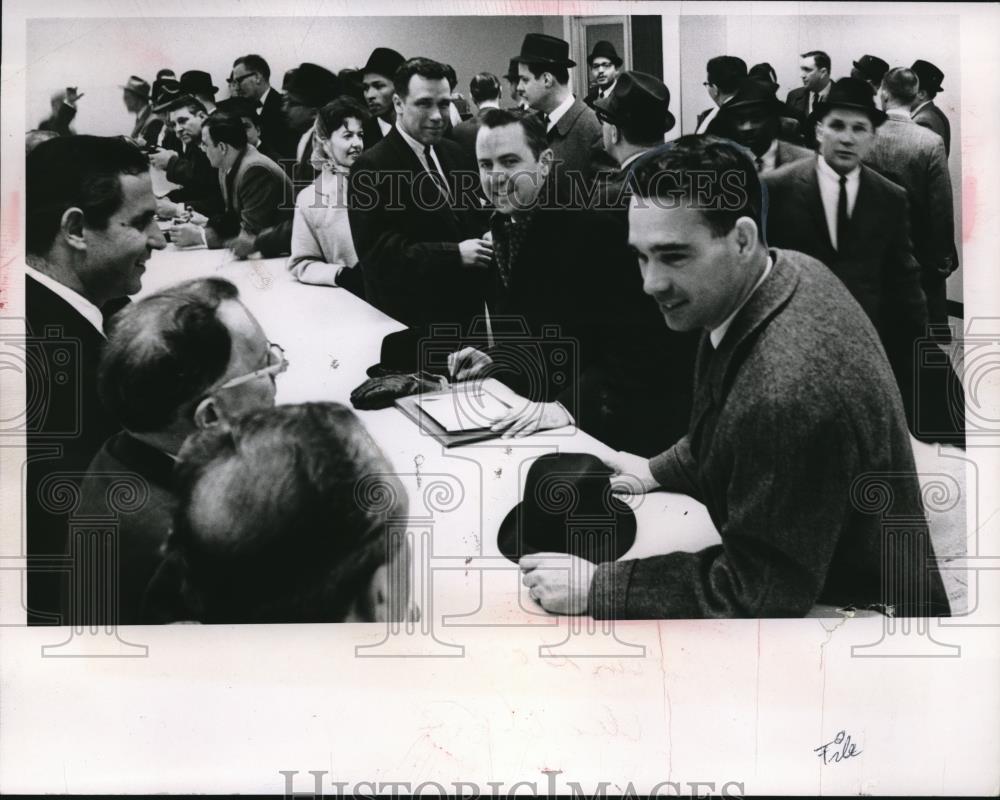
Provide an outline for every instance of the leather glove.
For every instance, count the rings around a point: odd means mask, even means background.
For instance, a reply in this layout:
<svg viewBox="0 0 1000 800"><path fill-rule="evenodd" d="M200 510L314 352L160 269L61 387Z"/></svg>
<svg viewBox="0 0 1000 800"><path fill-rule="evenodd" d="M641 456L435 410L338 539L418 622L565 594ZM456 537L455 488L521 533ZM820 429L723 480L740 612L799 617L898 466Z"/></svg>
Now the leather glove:
<svg viewBox="0 0 1000 800"><path fill-rule="evenodd" d="M425 392L434 392L449 388L446 380L422 373L411 373L409 374L397 374L371 378L367 380L353 390L350 397L352 405L359 410L371 410L388 408L397 398Z"/></svg>

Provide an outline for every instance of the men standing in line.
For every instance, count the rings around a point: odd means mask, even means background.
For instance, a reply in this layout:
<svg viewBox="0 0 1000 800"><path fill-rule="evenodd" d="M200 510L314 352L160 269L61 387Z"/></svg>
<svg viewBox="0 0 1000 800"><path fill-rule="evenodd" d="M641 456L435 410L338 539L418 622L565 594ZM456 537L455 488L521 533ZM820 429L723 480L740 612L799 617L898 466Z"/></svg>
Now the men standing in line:
<svg viewBox="0 0 1000 800"><path fill-rule="evenodd" d="M847 77L833 84L827 98L816 106L813 117L819 138L819 159L796 161L765 176L768 192L767 241L774 246L799 251L822 261L839 277L861 305L879 333L897 379L912 431L914 420L914 344L925 332L928 311L921 285L920 268L912 252L907 192L862 163L874 144L877 129L886 119L863 81Z"/></svg>
<svg viewBox="0 0 1000 800"><path fill-rule="evenodd" d="M766 247L763 231L763 196L755 169L743 150L717 138L688 136L638 166L629 213L629 240L638 255L645 291L656 300L667 326L677 331L701 331L691 426L685 438L651 460L619 453L607 461L638 493L661 489L688 494L705 504L722 541L703 550L597 564L572 555L545 553L523 556L519 563L531 595L551 612L620 619L803 617L818 603L876 609L897 617L948 615L951 611L934 555L900 398L874 329L840 282L812 257ZM913 521L907 536L887 537L882 516L856 502L865 475L877 475L890 499L890 514ZM746 191L729 198L728 176L735 174Z"/></svg>
<svg viewBox="0 0 1000 800"><path fill-rule="evenodd" d="M271 72L268 64L260 55L250 54L235 60L228 83L231 95L246 98L257 104L262 138L267 147L280 156L282 162L295 158L298 138L290 129L283 107L283 96L271 87L269 81Z"/></svg>
<svg viewBox="0 0 1000 800"><path fill-rule="evenodd" d="M366 148L371 148L387 136L395 121L395 113L393 101L395 71L406 61L401 54L390 48L378 47L373 50L367 62L361 69L364 97L370 116L364 126L364 143Z"/></svg>
<svg viewBox="0 0 1000 800"><path fill-rule="evenodd" d="M518 57L519 88L529 106L540 114L545 126L548 144L554 153L556 170L561 172L578 185L589 185L597 171L597 159L603 151L601 147L601 129L594 112L572 94L569 87L569 68L576 65L569 57L569 46L566 41L544 34L526 34Z"/></svg>
<svg viewBox="0 0 1000 800"><path fill-rule="evenodd" d="M43 413L28 414L27 431L28 458L26 495L28 555L40 559L65 555L67 516L54 507L54 490L45 479L57 473L81 473L107 437L118 430L118 423L103 409L97 395L97 368L105 340L102 308L140 291L142 274L153 250L167 246L155 220L156 207L147 158L138 148L121 137L78 136L54 138L37 146L26 159L26 307L28 347L36 349L42 375L49 376L48 386L28 386L28 391L43 393L47 401ZM63 580L56 570L41 568L28 574L28 623L58 623Z"/></svg>
<svg viewBox="0 0 1000 800"><path fill-rule="evenodd" d="M933 64L924 60L916 60L910 69L918 76L919 84L916 98L911 109L911 116L918 125L928 128L942 137L945 147L946 155L950 154L950 124L947 117L939 107L935 105L934 100L938 93L942 90L943 72Z"/></svg>
<svg viewBox="0 0 1000 800"><path fill-rule="evenodd" d="M740 85L733 97L722 109L710 127L712 133L737 142L752 151L758 174L768 173L785 164L805 158L815 159L813 151L778 138L783 121L790 113L786 105L777 100L773 86L748 77Z"/></svg>
<svg viewBox="0 0 1000 800"><path fill-rule="evenodd" d="M481 209L477 172L467 153L456 143L442 138L451 98L444 65L426 58L411 58L396 71L394 98L396 123L384 140L364 151L351 170L348 198L350 227L363 274L366 299L387 314L413 328L425 330L434 323L465 323L483 310L484 275L492 256L492 245L481 237L487 224Z"/></svg>
<svg viewBox="0 0 1000 800"><path fill-rule="evenodd" d="M593 100L606 98L613 90L623 61L618 55L612 43L603 40L597 42L588 56L588 65L592 84L584 101L589 105Z"/></svg>
<svg viewBox="0 0 1000 800"><path fill-rule="evenodd" d="M704 84L708 94L715 104L713 108L702 111L697 117L695 133L705 133L718 113L720 108L732 98L741 82L747 77L747 68L745 62L737 57L724 55L714 57L707 62L706 68L707 76Z"/></svg>
<svg viewBox="0 0 1000 800"><path fill-rule="evenodd" d="M100 364L98 390L104 406L124 429L107 440L91 462L81 489L81 515L111 516L108 502L111 486L129 473L146 485L146 497L141 506L117 512L115 569L107 578L115 581L116 605L97 604L91 607L84 624L140 624L146 621L141 614L144 591L160 562L177 502L172 475L177 456L186 437L198 430L225 423L247 411L274 406L276 376L288 366L279 347L269 343L258 322L240 301L236 287L221 278L192 280L157 292L124 309L113 319Z"/></svg>
<svg viewBox="0 0 1000 800"><path fill-rule="evenodd" d="M802 143L815 150L817 145L815 130L811 118L816 104L825 100L831 88L831 61L829 55L818 49L801 54L800 59L800 75L803 86L791 90L787 96L786 103L796 114L802 125Z"/></svg>

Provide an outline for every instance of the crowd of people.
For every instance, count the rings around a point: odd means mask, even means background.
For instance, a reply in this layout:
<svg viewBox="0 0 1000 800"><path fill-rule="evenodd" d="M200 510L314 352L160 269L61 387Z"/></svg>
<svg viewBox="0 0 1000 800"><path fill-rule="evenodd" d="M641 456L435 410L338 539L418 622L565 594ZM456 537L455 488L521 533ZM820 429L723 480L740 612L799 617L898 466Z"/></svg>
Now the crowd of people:
<svg viewBox="0 0 1000 800"><path fill-rule="evenodd" d="M36 337L55 327L74 342L79 392L54 392L28 432L27 516L29 621L89 623L347 621L411 618L406 547L357 502L357 482L390 468L356 413L336 402L275 406L276 381L289 364L229 283L217 277L188 281L133 301L148 259L165 246L227 248L238 258L287 256L289 272L303 284L344 288L407 326L385 340L375 380L427 373L419 345L447 330L461 338L438 378L446 382L499 378L527 401L491 425L499 437L576 424L612 449L606 465L636 493L667 488L705 503L722 543L699 552L602 563L537 551L519 560L531 596L547 611L618 617L801 616L819 602L909 616L950 613L924 520L910 438L964 445L961 384L949 368L926 369L917 352L949 342L945 280L958 266L948 161L949 122L933 101L945 76L926 60L902 68L865 54L838 80L822 50L800 56L802 85L780 100L774 69L725 54L708 60L705 86L713 104L679 140L663 144L676 125L669 88L656 76L626 69L611 42L597 42L587 59L592 88L582 100L571 91L569 43L555 37L528 33L503 78L481 71L469 80L470 109L452 66L379 46L361 68L338 71L302 62L272 88L269 63L256 53L234 59L224 100L208 72L160 70L152 84L134 75L121 88L135 126L120 137L80 136L70 126L83 93L73 86L52 97L52 115L27 136L27 326ZM131 474L142 478L142 501L118 509L111 592L84 599L46 559L87 556L55 494L62 476L75 476L82 515L106 517L115 482ZM920 535L887 549L878 519L855 502L853 481L865 473L891 476L894 513L910 515ZM571 379L546 369L545 329L576 343ZM171 191L154 197L151 170L162 171ZM406 513L405 489L389 486L399 513Z"/></svg>

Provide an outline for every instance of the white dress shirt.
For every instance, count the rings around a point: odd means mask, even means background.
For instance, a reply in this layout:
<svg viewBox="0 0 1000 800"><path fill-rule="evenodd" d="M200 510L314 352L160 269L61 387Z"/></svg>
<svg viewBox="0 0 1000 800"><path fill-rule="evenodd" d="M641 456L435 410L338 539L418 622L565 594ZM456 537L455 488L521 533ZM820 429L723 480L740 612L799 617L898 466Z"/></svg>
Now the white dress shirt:
<svg viewBox="0 0 1000 800"><path fill-rule="evenodd" d="M735 317L742 308L749 300L762 284L772 270L773 264L772 258L768 254L768 260L766 268L752 289L735 310L717 327L709 332L710 341L714 349L718 349L719 345L724 337Z"/></svg>
<svg viewBox="0 0 1000 800"><path fill-rule="evenodd" d="M617 78L610 86L605 89L598 89L598 99L602 99L608 96L612 92L613 92L617 82Z"/></svg>
<svg viewBox="0 0 1000 800"><path fill-rule="evenodd" d="M709 111L709 112L702 120L700 124L696 128L695 133L698 134L704 133L708 126L717 115L721 106L716 106Z"/></svg>
<svg viewBox="0 0 1000 800"><path fill-rule="evenodd" d="M388 122L380 117L377 117L377 121L383 137L387 136L389 132L392 128L392 124Z"/></svg>
<svg viewBox="0 0 1000 800"><path fill-rule="evenodd" d="M26 264L25 269L27 274L72 306L78 313L91 323L104 338L103 321L103 316L99 308L84 297L73 290L44 273Z"/></svg>
<svg viewBox="0 0 1000 800"><path fill-rule="evenodd" d="M556 125L561 117L567 112L573 104L575 100L574 96L571 93L567 98L548 115L549 120L547 128L547 132L552 130Z"/></svg>
<svg viewBox="0 0 1000 800"><path fill-rule="evenodd" d="M433 165L428 165L424 152L425 145L421 143L412 137L397 123L396 128L404 140L414 152L424 169L428 170L435 169L440 176L446 187L448 185L443 168L441 166L436 151L432 145L430 151L433 162Z"/></svg>
<svg viewBox="0 0 1000 800"><path fill-rule="evenodd" d="M817 171L819 187L831 241L834 248L838 250L837 233L837 213L840 191L840 175L827 164L822 156L817 159ZM847 174L846 188L847 194L847 206L848 218L852 218L860 182L860 165Z"/></svg>
<svg viewBox="0 0 1000 800"><path fill-rule="evenodd" d="M262 112L264 104L267 98L271 91L271 87L268 87L258 100L259 105L257 107L257 116L260 116Z"/></svg>
<svg viewBox="0 0 1000 800"><path fill-rule="evenodd" d="M778 139L775 138L766 152L760 157L761 163L760 174L764 174L773 171L776 167L776 162L778 146Z"/></svg>
<svg viewBox="0 0 1000 800"><path fill-rule="evenodd" d="M828 84L819 92L815 94L811 91L808 92L808 113L811 114L814 108L814 102L820 102L825 100L829 93L832 83L833 82L828 82Z"/></svg>

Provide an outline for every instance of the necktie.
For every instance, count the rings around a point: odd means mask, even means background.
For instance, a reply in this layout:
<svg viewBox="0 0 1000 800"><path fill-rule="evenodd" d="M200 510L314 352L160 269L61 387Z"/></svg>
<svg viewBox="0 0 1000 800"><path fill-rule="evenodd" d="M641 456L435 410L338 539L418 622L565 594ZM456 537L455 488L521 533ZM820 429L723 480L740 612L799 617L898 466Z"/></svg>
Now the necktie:
<svg viewBox="0 0 1000 800"><path fill-rule="evenodd" d="M818 92L811 92L810 95L809 112L810 114L814 111L815 104L818 100Z"/></svg>
<svg viewBox="0 0 1000 800"><path fill-rule="evenodd" d="M849 221L846 185L847 180L846 176L840 176L840 187L837 211L837 251L842 253L846 246L847 230Z"/></svg>
<svg viewBox="0 0 1000 800"><path fill-rule="evenodd" d="M605 94L604 90L599 90L599 99L604 99L605 95Z"/></svg>
<svg viewBox="0 0 1000 800"><path fill-rule="evenodd" d="M431 177L438 189L445 198L450 201L451 197L443 176L437 169L433 159L430 145L425 145L424 149L424 153L428 171Z"/></svg>

